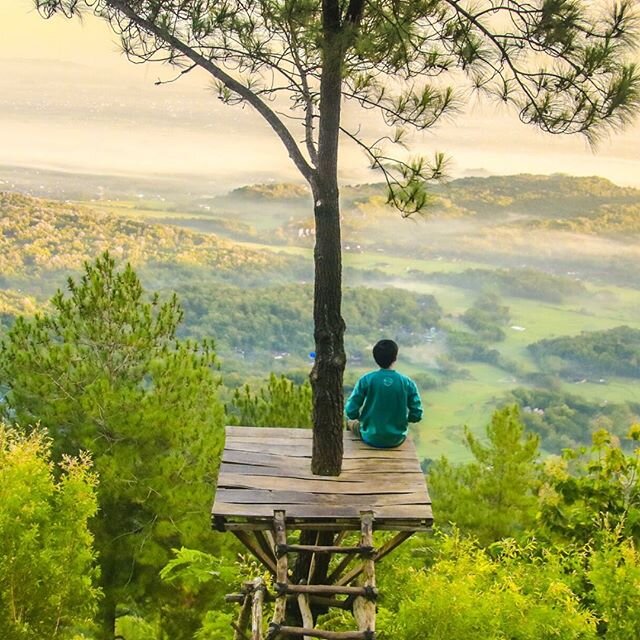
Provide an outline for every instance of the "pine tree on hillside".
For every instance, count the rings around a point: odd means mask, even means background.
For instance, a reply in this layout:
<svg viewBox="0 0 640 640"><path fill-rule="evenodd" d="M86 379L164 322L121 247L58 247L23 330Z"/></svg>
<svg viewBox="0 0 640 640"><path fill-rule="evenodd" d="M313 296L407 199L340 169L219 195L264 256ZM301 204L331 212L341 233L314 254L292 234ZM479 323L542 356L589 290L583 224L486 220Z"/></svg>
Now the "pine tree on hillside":
<svg viewBox="0 0 640 640"><path fill-rule="evenodd" d="M93 525L100 554L104 637L113 639L116 605L131 605L142 611L151 600L152 609L165 615L164 629L170 629L172 616L178 616L180 628L197 622L188 618L196 612L184 607L160 580L158 574L171 556L171 549L186 545L214 551L208 515L222 440L223 409L217 397L218 377L214 370L216 362L212 345L177 341L174 334L183 314L175 297L163 303L155 296L148 302L137 276L129 266L119 271L107 253L86 267L80 280L69 279L68 293L57 292L47 312L30 319L18 318L0 348L0 385L9 389L0 411L23 425L40 423L52 436L55 459L87 449L92 455L100 481L98 495L100 511Z"/></svg>

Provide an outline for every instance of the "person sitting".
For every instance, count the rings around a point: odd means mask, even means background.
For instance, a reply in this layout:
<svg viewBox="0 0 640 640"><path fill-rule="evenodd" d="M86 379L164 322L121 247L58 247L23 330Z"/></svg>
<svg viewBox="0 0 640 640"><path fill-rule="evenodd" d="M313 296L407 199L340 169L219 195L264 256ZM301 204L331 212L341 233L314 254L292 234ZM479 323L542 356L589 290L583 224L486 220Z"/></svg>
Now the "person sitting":
<svg viewBox="0 0 640 640"><path fill-rule="evenodd" d="M380 368L363 375L357 382L346 404L345 412L349 429L366 444L378 448L389 448L396 447L403 443L407 435L409 422L413 423L421 421L423 413L421 400L416 384L409 378L394 369L398 353L398 345L392 340L385 339L378 342L373 348L373 358Z"/></svg>

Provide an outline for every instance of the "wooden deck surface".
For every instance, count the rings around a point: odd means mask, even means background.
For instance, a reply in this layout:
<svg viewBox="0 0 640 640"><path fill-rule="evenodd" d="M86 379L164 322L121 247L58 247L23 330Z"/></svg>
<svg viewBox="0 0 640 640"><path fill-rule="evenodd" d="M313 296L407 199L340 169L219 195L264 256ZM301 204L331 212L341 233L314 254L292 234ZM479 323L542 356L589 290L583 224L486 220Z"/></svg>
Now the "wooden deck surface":
<svg viewBox="0 0 640 640"><path fill-rule="evenodd" d="M396 449L377 449L367 446L347 431L344 435L344 451L343 472L339 477L315 477L310 470L312 432L306 429L227 427L225 447L221 463L213 512L216 527L237 528L270 528L275 510L284 510L288 523L337 523L345 527L359 529L361 511L373 511L376 529L425 530L432 524L431 502L413 443L408 440Z"/></svg>

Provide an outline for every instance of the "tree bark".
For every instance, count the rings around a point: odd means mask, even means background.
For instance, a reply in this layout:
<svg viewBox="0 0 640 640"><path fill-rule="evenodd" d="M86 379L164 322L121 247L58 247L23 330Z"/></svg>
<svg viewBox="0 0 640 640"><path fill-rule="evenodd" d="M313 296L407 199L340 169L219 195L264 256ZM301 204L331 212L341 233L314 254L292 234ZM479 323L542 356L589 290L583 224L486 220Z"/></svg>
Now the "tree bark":
<svg viewBox="0 0 640 640"><path fill-rule="evenodd" d="M346 361L343 338L345 327L341 314L342 280L340 216L337 174L338 158L338 144L340 121L343 53L339 3L335 0L323 0L323 65L320 89L318 151L318 166L312 186L316 234L314 254L315 279L314 290L314 315L315 363L310 376L313 393L313 438L312 473L319 475L337 476L341 472L343 449L342 437L344 400L343 395L343 377Z"/></svg>

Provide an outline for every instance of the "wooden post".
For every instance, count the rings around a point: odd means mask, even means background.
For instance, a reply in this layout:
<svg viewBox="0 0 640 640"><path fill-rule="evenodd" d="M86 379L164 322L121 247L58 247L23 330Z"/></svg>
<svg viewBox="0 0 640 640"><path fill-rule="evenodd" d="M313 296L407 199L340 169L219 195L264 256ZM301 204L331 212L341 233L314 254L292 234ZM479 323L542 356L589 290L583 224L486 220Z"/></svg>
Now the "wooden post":
<svg viewBox="0 0 640 640"><path fill-rule="evenodd" d="M308 594L299 593L298 598L298 604L304 627L308 629L314 629L314 620L312 612L310 607ZM312 640L311 636L307 635L303 636L303 640Z"/></svg>
<svg viewBox="0 0 640 640"><path fill-rule="evenodd" d="M288 584L288 559L286 551L278 555L278 549L285 549L287 544L287 540L285 520L285 511L274 511L274 527L275 549L277 558L276 571L276 580L278 586L283 586ZM276 599L273 618L273 625L278 626L283 624L285 620L287 596L286 592L282 590Z"/></svg>
<svg viewBox="0 0 640 640"><path fill-rule="evenodd" d="M354 601L353 608L353 612L360 631L367 632L375 632L376 616L376 605L375 600L361 596L357 596ZM365 547L373 547L373 513L369 511L361 513L361 545ZM371 556L363 560L363 571L362 586L368 590L375 590L376 583L375 578L375 559Z"/></svg>
<svg viewBox="0 0 640 640"><path fill-rule="evenodd" d="M262 640L262 610L264 598L265 585L262 578L256 578L254 582L252 609L252 631L251 640Z"/></svg>
<svg viewBox="0 0 640 640"><path fill-rule="evenodd" d="M242 606L237 621L233 626L234 630L234 635L233 640L248 640L245 630L246 630L248 625L251 611L251 592L245 592L243 601L242 602Z"/></svg>

